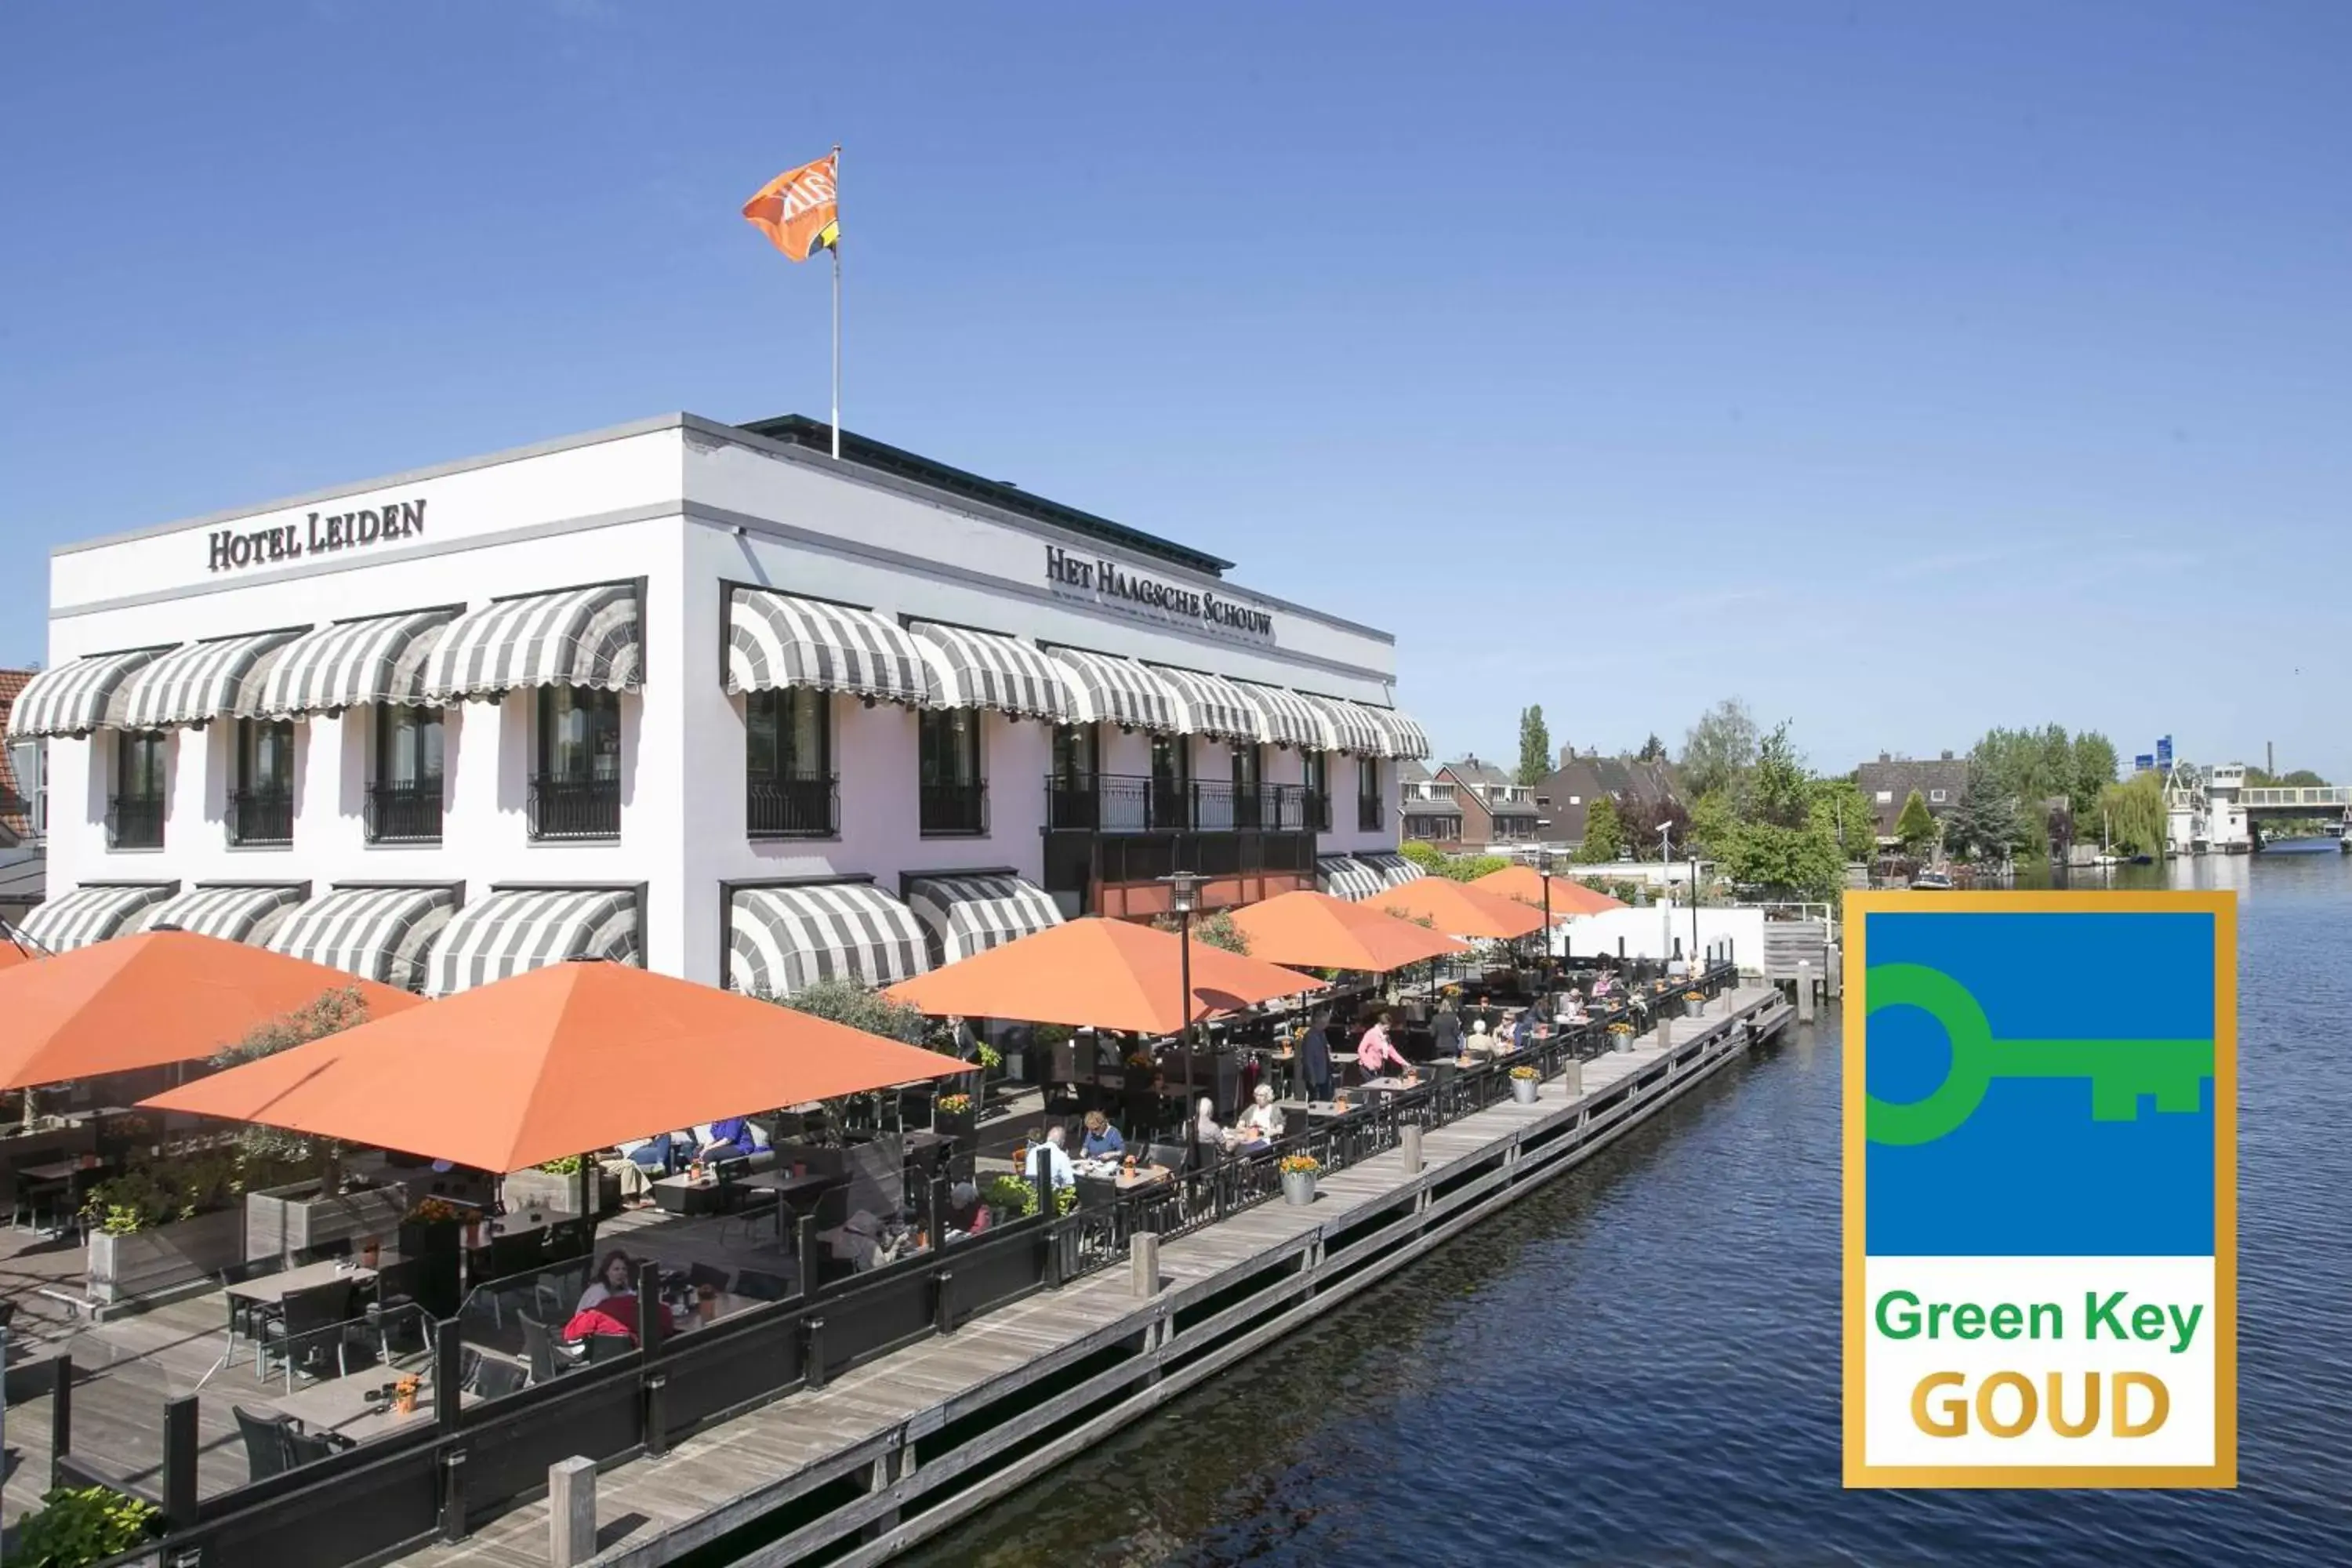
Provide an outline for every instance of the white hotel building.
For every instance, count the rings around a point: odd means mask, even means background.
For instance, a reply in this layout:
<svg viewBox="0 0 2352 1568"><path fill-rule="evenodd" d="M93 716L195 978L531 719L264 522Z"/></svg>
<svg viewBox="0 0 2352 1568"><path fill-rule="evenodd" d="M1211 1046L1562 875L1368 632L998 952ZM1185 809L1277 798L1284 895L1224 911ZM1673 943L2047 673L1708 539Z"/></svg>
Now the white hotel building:
<svg viewBox="0 0 2352 1568"><path fill-rule="evenodd" d="M1162 910L1171 870L1203 872L1207 907L1313 885L1358 897L1411 871L1396 856L1397 759L1426 755L1426 739L1392 704L1393 640L1384 633L1229 583L1225 562L891 447L847 436L836 462L824 426L795 417L740 427L672 415L519 450L59 549L52 559L49 664L13 705L8 741L46 791L49 895L24 930L53 951L163 923L258 942L437 995L563 956L615 956L698 981L780 994L835 973L885 984L1068 915Z"/></svg>

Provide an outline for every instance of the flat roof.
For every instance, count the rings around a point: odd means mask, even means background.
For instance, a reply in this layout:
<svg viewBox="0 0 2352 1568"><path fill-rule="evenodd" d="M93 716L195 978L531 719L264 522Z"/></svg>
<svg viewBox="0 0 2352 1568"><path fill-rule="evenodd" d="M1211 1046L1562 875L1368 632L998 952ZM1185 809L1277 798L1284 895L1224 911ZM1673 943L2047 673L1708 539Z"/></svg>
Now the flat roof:
<svg viewBox="0 0 2352 1568"><path fill-rule="evenodd" d="M1236 563L1042 497L1008 483L993 480L844 429L840 432L842 462L891 474L1068 530L1214 576L1221 576ZM833 431L830 423L799 414L740 423L736 427L758 436L830 455Z"/></svg>

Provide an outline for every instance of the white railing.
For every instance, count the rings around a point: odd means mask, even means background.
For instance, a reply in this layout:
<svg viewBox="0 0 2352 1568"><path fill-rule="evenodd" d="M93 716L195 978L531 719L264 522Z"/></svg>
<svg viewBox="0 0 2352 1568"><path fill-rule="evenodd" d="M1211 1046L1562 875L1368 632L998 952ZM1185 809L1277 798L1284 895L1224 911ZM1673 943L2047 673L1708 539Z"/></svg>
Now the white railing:
<svg viewBox="0 0 2352 1568"><path fill-rule="evenodd" d="M2245 789L2239 795L2239 804L2249 808L2282 808L2312 807L2342 809L2352 805L2352 789L2342 786L2289 786L2285 787L2257 787Z"/></svg>

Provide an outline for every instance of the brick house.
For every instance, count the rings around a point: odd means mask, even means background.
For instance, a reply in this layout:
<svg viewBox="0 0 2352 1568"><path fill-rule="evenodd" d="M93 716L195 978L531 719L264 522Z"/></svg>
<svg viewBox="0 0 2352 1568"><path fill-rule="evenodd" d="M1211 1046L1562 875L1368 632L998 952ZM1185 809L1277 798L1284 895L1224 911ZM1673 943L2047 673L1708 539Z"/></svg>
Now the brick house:
<svg viewBox="0 0 2352 1568"><path fill-rule="evenodd" d="M1572 847L1582 844L1590 804L1604 795L1656 806L1681 799L1680 782L1669 763L1580 753L1572 746L1562 746L1559 766L1533 786L1534 805L1545 824L1541 836L1546 843Z"/></svg>
<svg viewBox="0 0 2352 1568"><path fill-rule="evenodd" d="M1399 816L1402 840L1424 842L1448 854L1461 850L1465 813L1453 783L1437 779L1418 761L1402 758L1397 764L1400 786Z"/></svg>
<svg viewBox="0 0 2352 1568"><path fill-rule="evenodd" d="M1472 755L1443 764L1436 773L1436 782L1452 784L1462 813L1461 847L1467 852L1536 842L1540 816L1532 786L1517 785L1506 772Z"/></svg>

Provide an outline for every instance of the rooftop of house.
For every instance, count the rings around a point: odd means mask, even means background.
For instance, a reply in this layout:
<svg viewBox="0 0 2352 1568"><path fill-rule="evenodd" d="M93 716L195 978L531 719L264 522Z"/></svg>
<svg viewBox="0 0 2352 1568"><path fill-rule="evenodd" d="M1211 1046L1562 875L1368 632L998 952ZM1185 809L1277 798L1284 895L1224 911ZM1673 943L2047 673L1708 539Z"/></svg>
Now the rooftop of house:
<svg viewBox="0 0 2352 1568"><path fill-rule="evenodd" d="M1915 759L1882 752L1876 761L1861 763L1854 772L1856 784L1878 812L1883 825L1890 824L1914 789L1919 792L1931 813L1941 814L1956 806L1967 784L1969 762L1947 750L1937 759Z"/></svg>
<svg viewBox="0 0 2352 1568"><path fill-rule="evenodd" d="M5 747L0 747L0 843L31 837L30 810L16 775L13 762ZM0 730L4 730L14 702L37 671L0 668Z"/></svg>

